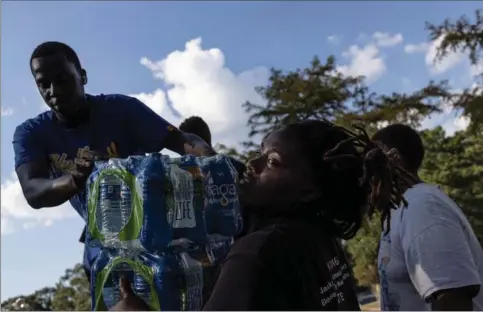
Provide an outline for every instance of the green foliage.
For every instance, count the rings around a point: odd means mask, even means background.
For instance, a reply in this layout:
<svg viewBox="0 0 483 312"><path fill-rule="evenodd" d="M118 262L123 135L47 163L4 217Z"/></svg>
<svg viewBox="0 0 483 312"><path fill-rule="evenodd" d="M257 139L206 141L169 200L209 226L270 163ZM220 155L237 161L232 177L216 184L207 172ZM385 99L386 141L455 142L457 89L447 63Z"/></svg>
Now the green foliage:
<svg viewBox="0 0 483 312"><path fill-rule="evenodd" d="M19 296L8 299L1 303L1 310L4 311L52 311L52 303L55 293L55 288L51 287L46 287L36 291L32 294L24 296Z"/></svg>
<svg viewBox="0 0 483 312"><path fill-rule="evenodd" d="M379 214L377 213L370 219L366 219L356 236L347 243L347 249L354 260L353 270L354 274L360 286L370 286L375 284L378 282L377 277L377 257L379 240L381 232L381 226Z"/></svg>
<svg viewBox="0 0 483 312"><path fill-rule="evenodd" d="M279 127L298 121L309 119L326 119L346 125L356 122L373 125L383 122L389 123L404 122L417 126L422 118L432 113L441 111L439 106L441 99L448 100L451 96L447 82L436 83L431 82L425 87L409 95L396 93L389 95L378 95L370 90L365 86L363 77L346 76L336 72L335 57L330 56L323 65L316 56L312 61L309 68L292 71L285 73L280 70L272 69L269 86L261 87L257 89L261 96L266 100L267 104L263 105L247 102L243 105L250 115L248 123L250 128L250 136L269 133Z"/></svg>
<svg viewBox="0 0 483 312"><path fill-rule="evenodd" d="M468 131L474 134L478 134L481 136L483 133L483 89L482 85L476 85L463 91L459 97L459 100L454 103L454 108L458 110L462 110L462 116L468 117L470 122L468 127Z"/></svg>
<svg viewBox="0 0 483 312"><path fill-rule="evenodd" d="M467 16L462 16L454 22L447 18L443 23L436 25L430 23L426 23L426 29L429 31L431 40L436 40L442 36L444 36L436 56L436 61L439 61L445 58L449 52L468 52L471 63L476 64L482 59L483 45L483 12L482 9L475 11L475 19L473 23Z"/></svg>
<svg viewBox="0 0 483 312"><path fill-rule="evenodd" d="M270 82L269 86L258 87L257 91L266 100L267 104L263 105L247 102L243 105L250 116L248 123L250 128L250 137L259 134L264 135L278 128L300 120L313 119L331 119L348 112L347 101L361 94L365 94L367 89L362 83L362 78L345 76L336 72L335 57L329 56L323 65L318 57L314 57L309 68L286 72L276 69L271 70Z"/></svg>
<svg viewBox="0 0 483 312"><path fill-rule="evenodd" d="M449 196L458 203L465 213L480 241L483 242L483 141L481 136L464 131L456 132L452 137L446 137L444 131L440 126L434 129L423 131L422 136L426 149L426 155L421 172L423 179L436 184L440 185Z"/></svg>
<svg viewBox="0 0 483 312"><path fill-rule="evenodd" d="M251 137L259 134L263 135L285 125L295 122L310 119L326 119L346 126L356 123L362 124L370 131L374 131L380 124L405 123L415 126L419 126L420 121L429 114L442 111L441 103L452 99L449 84L445 81L437 83L431 81L427 86L410 94L393 93L389 95L379 95L371 91L365 86L363 77L346 76L336 72L335 58L331 55L323 65L318 58L314 57L309 68L292 71L285 73L280 70L272 69L269 85L257 88L258 92L266 101L266 105L247 102L243 105L250 116L248 123Z"/></svg>
<svg viewBox="0 0 483 312"><path fill-rule="evenodd" d="M439 25L434 25L427 22L426 27L429 32L431 40L442 39L437 51L435 62L439 62L453 52L460 52L467 53L470 61L472 65L480 65L476 69L483 70L483 10L476 10L473 22L467 16L463 16L454 21L447 19ZM479 83L474 86L466 88L461 94L460 99L456 101L455 108L462 110L463 115L469 117L471 121L469 126L469 130L474 133L483 133L483 72L480 72L476 74L479 76Z"/></svg>
<svg viewBox="0 0 483 312"><path fill-rule="evenodd" d="M239 152L236 148L232 147L228 147L223 144L216 144L214 148L217 152L218 153L226 155L234 158L245 163L249 160L256 156L256 155L258 151L258 146L250 142L245 142L243 144L245 148L242 152Z"/></svg>
<svg viewBox="0 0 483 312"><path fill-rule="evenodd" d="M454 108L462 110L464 115L470 118L470 124L467 130L458 132L451 137L445 137L443 129L439 127L422 132L426 148L426 155L421 174L427 180L441 185L447 194L459 204L467 216L479 240L483 243L483 121L483 89L480 83L474 87L465 89L454 104ZM473 22L464 15L454 22L447 18L441 25L434 25L427 23L426 27L429 31L432 41L442 37L442 41L437 51L436 61L441 61L451 52L467 52L472 65L483 64L483 10L476 10Z"/></svg>
<svg viewBox="0 0 483 312"><path fill-rule="evenodd" d="M60 279L56 286L56 291L52 306L54 311L88 311L91 309L90 300L89 286L82 264L78 264L72 269L67 269L64 275Z"/></svg>
<svg viewBox="0 0 483 312"><path fill-rule="evenodd" d="M1 303L1 307L2 311L87 311L91 310L90 301L89 286L83 268L81 264L77 264L73 269L67 269L65 273L59 280L55 287L47 287L37 291L30 295L26 296L19 296L8 299Z"/></svg>

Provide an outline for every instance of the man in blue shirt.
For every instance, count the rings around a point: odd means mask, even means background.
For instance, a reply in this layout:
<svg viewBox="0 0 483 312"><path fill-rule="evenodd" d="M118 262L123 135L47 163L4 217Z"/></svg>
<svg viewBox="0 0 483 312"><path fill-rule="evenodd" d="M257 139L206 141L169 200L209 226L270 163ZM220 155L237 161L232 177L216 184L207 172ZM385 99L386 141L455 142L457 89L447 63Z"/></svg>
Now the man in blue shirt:
<svg viewBox="0 0 483 312"><path fill-rule="evenodd" d="M15 168L25 197L29 205L35 209L59 206L68 200L83 219L87 220L85 200L85 184L96 157L105 158L117 157L121 158L153 152L158 152L165 148L180 154L210 155L214 153L211 147L196 135L184 133L178 130L137 99L122 95L101 95L95 96L86 94L84 88L88 81L87 74L74 50L64 43L56 42L45 42L38 46L31 55L30 68L41 96L50 110L24 122L16 128L13 140L15 156ZM90 267L99 250L85 247L84 266L89 277Z"/></svg>

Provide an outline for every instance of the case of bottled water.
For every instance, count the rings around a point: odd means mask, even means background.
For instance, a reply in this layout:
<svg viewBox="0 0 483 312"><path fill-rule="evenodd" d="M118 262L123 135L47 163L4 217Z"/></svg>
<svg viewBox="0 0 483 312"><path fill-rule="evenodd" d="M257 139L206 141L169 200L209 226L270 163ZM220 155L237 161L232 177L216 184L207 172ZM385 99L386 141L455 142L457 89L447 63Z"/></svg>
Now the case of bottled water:
<svg viewBox="0 0 483 312"><path fill-rule="evenodd" d="M133 292L139 297L144 300L151 310L155 311L170 310L179 310L182 301L180 288L179 261L176 255L168 253L154 254L156 253L136 252L134 253L124 249L118 250L111 250L105 249L101 251L92 268L91 282L92 288L91 292L92 306L92 311L103 311L111 309L121 299L120 286L120 278L123 277L130 281Z"/></svg>
<svg viewBox="0 0 483 312"><path fill-rule="evenodd" d="M133 156L126 159L111 159L107 162L99 162L95 164L95 168L88 181L87 191L88 215L88 243L94 246L101 245L108 248L124 248L136 250L148 250L157 249L169 245L172 240L172 233L165 210L165 194L163 190L165 185L165 177L160 154L154 154L147 156Z"/></svg>
<svg viewBox="0 0 483 312"><path fill-rule="evenodd" d="M97 258L92 268L91 282L92 288L91 292L92 306L92 311L103 311L111 309L115 304L121 300L120 285L121 277L128 279L131 283L131 288L136 295L145 301L152 311L197 311L201 309L211 294L215 281L220 262L226 254L226 247L220 254L220 245L202 244L200 245L193 245L182 251L169 248L162 252L151 253L145 252L133 252L126 249L103 249Z"/></svg>
<svg viewBox="0 0 483 312"><path fill-rule="evenodd" d="M129 280L134 291L141 298L154 310L200 310L211 293L219 266L233 242L233 237L241 230L242 222L236 185L237 174L228 157L220 156L198 158L191 156L172 158L157 153L146 156L133 156L126 159L112 159L107 162L98 162L89 178L87 188L89 245L101 247L101 251L92 268L91 289L93 310L108 310L120 300L119 280L121 276Z"/></svg>

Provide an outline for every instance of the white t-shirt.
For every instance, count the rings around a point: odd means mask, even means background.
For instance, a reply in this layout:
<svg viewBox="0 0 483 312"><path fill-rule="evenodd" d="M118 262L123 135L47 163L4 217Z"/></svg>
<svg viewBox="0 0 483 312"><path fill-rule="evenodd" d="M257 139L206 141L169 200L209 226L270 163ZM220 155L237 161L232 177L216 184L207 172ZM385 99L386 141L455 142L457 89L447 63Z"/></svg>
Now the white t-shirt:
<svg viewBox="0 0 483 312"><path fill-rule="evenodd" d="M378 267L380 279L381 299L381 311L416 311L431 310L431 306L425 300L438 290L474 285L480 285L483 280L483 250L466 218L460 208L436 186L422 183L414 186L405 192L404 196L408 202L408 207L393 210L391 214L391 231L387 236L382 233L378 258ZM474 300L474 310L483 310L483 288Z"/></svg>

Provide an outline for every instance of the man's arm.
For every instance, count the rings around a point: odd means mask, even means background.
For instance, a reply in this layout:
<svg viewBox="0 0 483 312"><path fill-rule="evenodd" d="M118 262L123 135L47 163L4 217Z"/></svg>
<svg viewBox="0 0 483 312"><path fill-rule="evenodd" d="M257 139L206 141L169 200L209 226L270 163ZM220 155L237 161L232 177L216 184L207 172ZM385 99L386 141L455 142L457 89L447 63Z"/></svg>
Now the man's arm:
<svg viewBox="0 0 483 312"><path fill-rule="evenodd" d="M164 143L166 148L181 155L188 154L192 154L198 156L212 156L217 153L202 139L198 136L194 134L188 133L183 132L177 129L173 129L168 135Z"/></svg>
<svg viewBox="0 0 483 312"><path fill-rule="evenodd" d="M410 241L403 237L403 246L407 268L413 284L421 297L431 304L433 310L473 310L473 299L479 292L481 283L477 267L472 255L468 240L459 221L460 220L445 203L437 198L427 195L428 199L422 200L418 206L412 206L413 212L419 214L419 219L411 218L407 221L413 220L412 229L419 227L421 231L415 232ZM421 222L421 226L414 224ZM422 224L427 220L426 225Z"/></svg>
<svg viewBox="0 0 483 312"><path fill-rule="evenodd" d="M165 148L181 155L188 154L194 154L197 156L210 156L215 154L212 148L203 140L198 136L194 134L185 133L179 130L157 114L143 103L135 98L130 97L126 97L125 102L127 109L128 117L133 126L134 138L140 153L149 153L158 152Z"/></svg>
<svg viewBox="0 0 483 312"><path fill-rule="evenodd" d="M38 162L31 162L22 165L17 168L16 171L23 193L28 203L32 208L36 209L59 206L68 200L76 194L78 190L71 175L65 175L54 180L50 180L48 176L48 170L45 164Z"/></svg>
<svg viewBox="0 0 483 312"><path fill-rule="evenodd" d="M21 125L15 130L13 144L15 155L15 162L16 172L24 195L29 205L35 209L58 206L66 201L78 192L72 175L63 176L54 180L49 179L48 160L40 145L41 140L35 137L33 130L27 126Z"/></svg>

